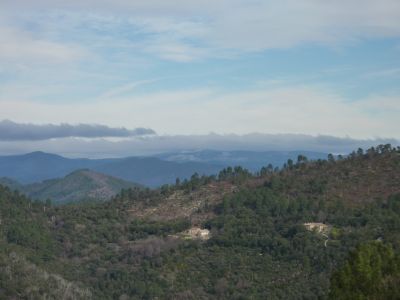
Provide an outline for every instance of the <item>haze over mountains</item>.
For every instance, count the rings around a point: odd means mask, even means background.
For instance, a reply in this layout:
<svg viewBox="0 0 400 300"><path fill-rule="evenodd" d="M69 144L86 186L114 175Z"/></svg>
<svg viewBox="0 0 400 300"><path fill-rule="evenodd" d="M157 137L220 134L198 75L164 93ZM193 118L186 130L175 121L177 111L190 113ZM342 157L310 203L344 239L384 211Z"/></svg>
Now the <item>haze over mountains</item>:
<svg viewBox="0 0 400 300"><path fill-rule="evenodd" d="M326 153L307 151L264 151L260 152L256 151L227 151L205 150L201 150L197 151L186 151L163 153L156 156L164 160L178 162L197 162L208 163L225 167L228 166L241 166L254 172L259 170L262 167L271 164L274 166L281 167L289 159L296 160L299 154L303 155L312 160L322 159L326 159L327 155Z"/></svg>
<svg viewBox="0 0 400 300"><path fill-rule="evenodd" d="M63 204L72 202L91 201L107 201L124 189L139 187L156 187L166 184L174 184L177 178L188 179L195 173L202 175L216 175L222 169L228 166L242 166L253 172L259 171L261 167L271 164L280 167L289 159L296 160L299 154L306 155L310 160L325 159L327 154L317 152L283 151L256 152L250 151L225 151L205 150L187 151L173 152L160 154L153 157L136 157L101 159L89 159L85 158L75 159L66 158L58 155L41 152L34 152L23 155L7 156L0 156L0 183L24 194L32 199L44 201L49 199L56 204Z"/></svg>
<svg viewBox="0 0 400 300"><path fill-rule="evenodd" d="M193 177L187 182L157 189L135 189L121 192L110 201L56 206L31 200L0 185L0 298L45 299L187 299L222 299L264 299L266 295L272 299L399 299L400 257L400 148L393 148L388 144L364 151L360 149L343 158L315 161L300 160L279 170L267 168L264 172L254 175L241 168L223 172L216 177ZM67 182L72 190L91 178L100 183L108 178L87 170L80 170L59 181L49 181L48 191L62 192ZM309 225L321 226L321 231L313 230ZM371 278L366 286L362 278ZM197 235L199 231L208 234L204 237Z"/></svg>
<svg viewBox="0 0 400 300"><path fill-rule="evenodd" d="M132 157L117 159L71 159L56 155L40 152L36 152L23 155L9 156L0 157L0 176L13 179L23 184L27 184L55 178L59 178L79 169L89 169L109 175L148 186L158 186L167 183L173 183L177 177L184 178L191 176L195 172L202 174L210 174L218 171L221 167L202 163L191 162L181 163L166 161L153 157Z"/></svg>
<svg viewBox="0 0 400 300"><path fill-rule="evenodd" d="M223 167L240 165L252 171L256 171L269 164L276 166L282 166L289 158L295 160L299 154L305 155L310 159L326 158L327 154L316 152L305 152L297 151L285 152L273 151L263 152L241 151L223 151L203 150L201 151L187 151L166 153L151 157L136 157L101 159L89 159L85 158L75 159L66 158L61 156L42 152L35 152L23 155L5 156L0 156L0 177L6 177L17 181L22 184L29 184L51 179L63 177L74 171L82 169L88 169L108 175L147 186L154 187L175 182L176 178L185 179L196 173L203 175L217 174Z"/></svg>
<svg viewBox="0 0 400 300"><path fill-rule="evenodd" d="M0 178L0 184L7 186L24 194L34 200L39 200L43 201L50 199L55 204L63 204L72 202L89 201L105 201L109 200L123 189L136 188L143 188L138 184L96 172L86 169L75 171L62 178L51 179L40 182L24 185L6 177Z"/></svg>
<svg viewBox="0 0 400 300"><path fill-rule="evenodd" d="M287 0L250 1L138 0L0 0L0 299L129 300L227 300L250 299L288 300L309 299L332 300L400 300L400 87L400 0L351 0L343 1Z"/></svg>

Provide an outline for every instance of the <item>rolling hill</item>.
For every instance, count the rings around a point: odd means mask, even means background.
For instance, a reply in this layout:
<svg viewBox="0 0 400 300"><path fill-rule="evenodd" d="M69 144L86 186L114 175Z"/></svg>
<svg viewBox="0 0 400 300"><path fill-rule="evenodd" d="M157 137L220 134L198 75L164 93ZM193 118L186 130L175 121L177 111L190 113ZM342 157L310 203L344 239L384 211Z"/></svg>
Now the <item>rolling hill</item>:
<svg viewBox="0 0 400 300"><path fill-rule="evenodd" d="M325 159L327 154L318 152L298 151L287 152L283 151L256 152L252 151L225 151L201 150L199 151L189 151L166 153L150 157L134 157L103 159L89 159L85 158L71 159L57 155L41 152L35 152L23 155L5 156L0 156L0 176L8 177L23 184L28 184L65 176L74 171L81 169L89 169L151 187L156 187L166 184L175 183L176 178L184 179L189 177L196 172L201 175L209 175L218 173L223 167L239 165L253 171L257 171L262 167L270 164L280 167L289 159L296 160L299 154L305 155L310 159Z"/></svg>
<svg viewBox="0 0 400 300"><path fill-rule="evenodd" d="M111 163L97 165L92 168L95 170L110 175L118 177L152 187L157 187L166 184L175 183L176 178L185 179L183 178L188 178L195 173L209 175L217 173L222 167L206 163L194 162L175 162L165 161L158 158L150 157L144 157L140 158L136 157L127 158L116 160Z"/></svg>
<svg viewBox="0 0 400 300"><path fill-rule="evenodd" d="M74 202L91 201L104 201L109 200L123 189L136 188L142 188L143 186L111 176L100 173L87 169L75 171L62 178L52 179L36 183L26 185L22 185L15 181L7 178L0 179L0 184L7 186L11 189L17 190L34 200L39 200L44 201L49 199L55 204L62 204Z"/></svg>
<svg viewBox="0 0 400 300"><path fill-rule="evenodd" d="M209 175L218 172L221 167L212 164L196 162L177 162L165 161L155 157L136 157L105 159L70 159L57 155L40 152L34 152L25 155L3 156L0 157L0 176L8 177L23 184L28 184L50 179L62 177L74 171L81 169L91 169L102 173L138 183L146 186L155 187L170 183L174 183L177 177L182 179L190 177L194 173Z"/></svg>
<svg viewBox="0 0 400 300"><path fill-rule="evenodd" d="M16 294L21 298L61 298L67 285L71 299L266 299L308 299L366 299L369 291L373 291L374 299L398 299L400 294L398 282L400 275L400 148L393 148L389 145L380 145L365 152L360 150L347 156L315 161L301 159L280 169L266 168L258 174L252 174L241 168L225 169L217 176L204 177L194 176L187 182L155 189L125 189L110 201L95 203L79 203L63 206L54 206L29 200L0 186L0 298L13 298ZM201 230L208 232L208 239L200 239L186 233ZM322 231L312 229L309 224L324 227ZM368 285L364 284L360 278L367 278ZM352 297L336 297L350 293Z"/></svg>
<svg viewBox="0 0 400 300"><path fill-rule="evenodd" d="M90 168L94 163L88 159L70 159L57 155L41 152L33 152L22 155L0 156L0 176L11 178L23 184L27 184L55 178L62 177L78 169Z"/></svg>

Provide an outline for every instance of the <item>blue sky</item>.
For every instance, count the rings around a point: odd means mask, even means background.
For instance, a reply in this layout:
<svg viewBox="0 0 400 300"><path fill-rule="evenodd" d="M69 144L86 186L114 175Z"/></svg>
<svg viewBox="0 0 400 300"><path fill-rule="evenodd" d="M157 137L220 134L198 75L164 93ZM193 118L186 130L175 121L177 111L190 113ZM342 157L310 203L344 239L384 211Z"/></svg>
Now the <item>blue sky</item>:
<svg viewBox="0 0 400 300"><path fill-rule="evenodd" d="M217 0L212 2L175 0L167 1L89 0L83 1L15 0L1 4L0 17L0 120L7 119L19 123L48 124L101 124L112 127L152 128L160 135L205 135L209 133L244 135L251 133L325 135L359 138L400 138L398 127L400 116L400 2L396 0L354 0L340 1L294 0L271 1Z"/></svg>

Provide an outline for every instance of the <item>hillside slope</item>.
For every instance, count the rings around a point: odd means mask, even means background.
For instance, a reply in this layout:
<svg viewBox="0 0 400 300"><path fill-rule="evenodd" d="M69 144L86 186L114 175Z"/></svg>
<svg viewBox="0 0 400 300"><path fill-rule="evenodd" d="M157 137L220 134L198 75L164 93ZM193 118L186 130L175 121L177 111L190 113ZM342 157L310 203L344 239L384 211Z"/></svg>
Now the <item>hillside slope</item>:
<svg viewBox="0 0 400 300"><path fill-rule="evenodd" d="M257 177L240 168L222 170L216 177L195 176L176 185L153 190L141 189L124 190L109 202L50 207L42 203L36 203L0 188L0 219L1 263L7 268L11 264L7 259L13 251L44 271L60 277L75 288L77 299L263 299L333 299L330 295L332 274L344 267L349 254L365 243L381 243L385 249L393 249L394 257L400 257L400 150L385 146L380 146L365 153L353 153L344 159L310 162L300 156L297 162L287 162L286 167L280 170L263 168ZM39 286L43 295L50 287L41 282L37 283L20 276L24 280L18 295L25 295ZM18 288L17 280L6 277L7 281L0 280L0 288L8 297L14 292L10 287ZM185 233L207 228L210 239L200 239ZM394 299L398 298L396 285L398 281L384 281L385 289L393 291ZM321 226L322 230L311 230L306 223ZM385 274L397 274L386 269ZM335 294L341 286L335 285ZM368 268L362 271L367 274Z"/></svg>
<svg viewBox="0 0 400 300"><path fill-rule="evenodd" d="M90 201L102 201L109 200L123 189L134 188L140 187L140 185L117 178L89 170L78 170L62 178L49 180L24 186L20 190L33 199L44 200L49 199L58 204L71 202Z"/></svg>
<svg viewBox="0 0 400 300"><path fill-rule="evenodd" d="M42 203L36 202L32 202L28 199L0 185L0 299L91 299L92 295L89 289L84 287L78 282L70 281L55 273L54 269L45 266L45 262L51 262L53 258L53 254L57 246L48 224L49 219L45 212L46 208Z"/></svg>
<svg viewBox="0 0 400 300"><path fill-rule="evenodd" d="M171 162L152 157L144 157L140 158L136 157L130 157L104 164L98 165L92 168L99 172L118 177L152 187L158 187L164 184L168 184L175 183L176 178L189 178L194 173L209 175L216 173L220 170L219 166L204 163L192 162Z"/></svg>
<svg viewBox="0 0 400 300"><path fill-rule="evenodd" d="M220 182L214 182L200 187L189 194L182 191L175 191L156 205L143 207L140 203L135 202L134 207L130 210L135 216L150 217L154 219L172 219L182 217L181 213L185 211L185 216L195 219L214 215L211 208L205 214L203 207L221 204L226 195L231 195L241 190L255 191L260 188L264 190L270 190L291 201L305 199L318 203L322 201L326 205L338 202L345 207L352 207L363 206L376 201L385 201L389 196L400 193L400 154L396 152L373 152L358 155L354 153L345 159L308 161L308 160L286 164L279 172L265 168L261 171L262 175L257 177L245 175L245 179L237 181L241 174L232 173L227 175L227 180ZM188 216L189 207L193 213Z"/></svg>
<svg viewBox="0 0 400 300"><path fill-rule="evenodd" d="M21 190L23 186L18 181L11 179L7 177L1 177L0 180L0 185L2 185L8 187L12 190Z"/></svg>

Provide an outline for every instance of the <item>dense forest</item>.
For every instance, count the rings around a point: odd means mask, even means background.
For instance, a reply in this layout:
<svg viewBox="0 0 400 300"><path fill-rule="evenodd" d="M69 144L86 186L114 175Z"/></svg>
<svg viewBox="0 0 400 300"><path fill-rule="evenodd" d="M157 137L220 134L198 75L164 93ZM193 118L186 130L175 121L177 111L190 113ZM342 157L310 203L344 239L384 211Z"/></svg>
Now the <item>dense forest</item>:
<svg viewBox="0 0 400 300"><path fill-rule="evenodd" d="M290 160L280 169L269 165L254 174L241 167L226 168L214 176L193 175L190 180L176 180L176 184L154 189L137 188L124 190L110 201L53 206L50 201L44 202L33 201L7 188L0 186L0 299L248 299L400 299L400 149L385 144L365 151L360 149L344 157L329 155L327 160L310 161L301 154L296 161ZM182 234L196 227L209 230L209 237L205 239Z"/></svg>

